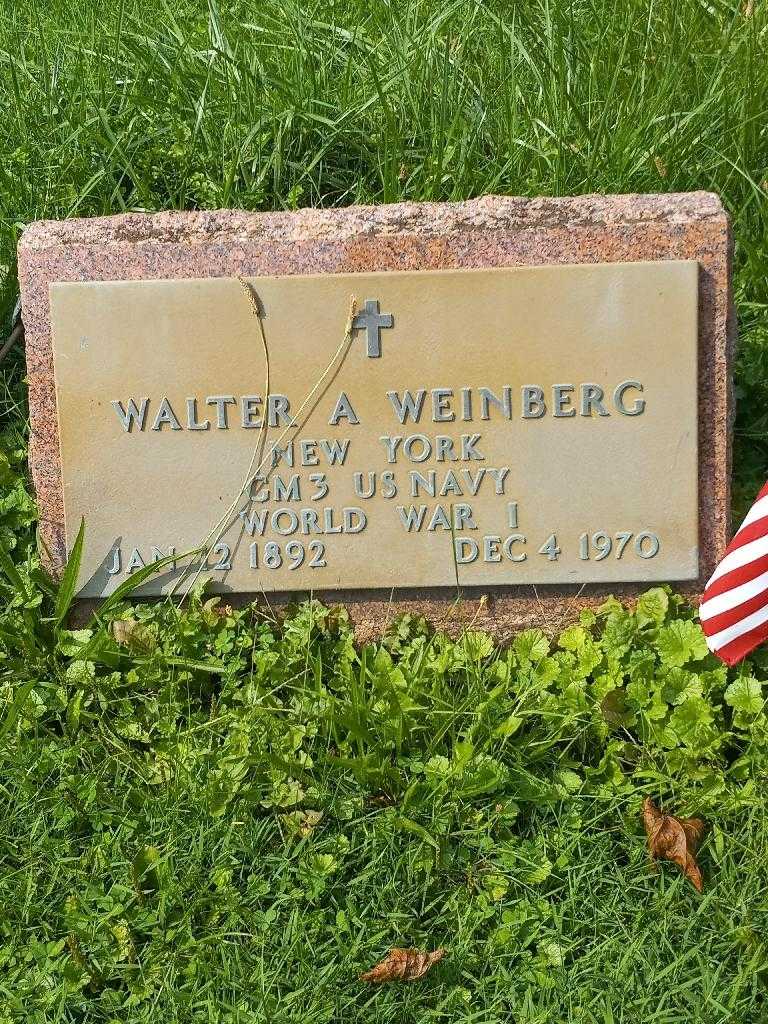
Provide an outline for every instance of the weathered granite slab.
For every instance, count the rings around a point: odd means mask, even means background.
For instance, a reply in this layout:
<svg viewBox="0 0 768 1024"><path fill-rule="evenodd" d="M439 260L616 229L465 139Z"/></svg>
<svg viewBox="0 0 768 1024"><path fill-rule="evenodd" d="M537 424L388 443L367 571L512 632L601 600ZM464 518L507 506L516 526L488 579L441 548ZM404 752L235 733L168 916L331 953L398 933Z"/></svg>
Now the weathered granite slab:
<svg viewBox="0 0 768 1024"><path fill-rule="evenodd" d="M19 243L19 266L27 349L31 425L30 462L40 509L41 536L52 557L52 569L60 568L66 556L62 484L48 286L56 282L128 281L483 268L678 260L696 260L699 266L698 317L699 471L699 580L682 582L680 590L697 595L723 551L728 536L732 400L730 369L735 334L730 285L731 235L729 221L717 196L705 193L669 195L589 196L563 199L490 197L454 204L416 204L257 214L229 211L136 215L31 224ZM361 637L376 635L399 612L419 613L454 632L471 623L503 638L519 627L534 625L556 630L582 606L600 603L609 592L628 598L643 588L638 584L612 585L468 587L458 605L454 588L320 593L326 599L341 598L350 610Z"/></svg>

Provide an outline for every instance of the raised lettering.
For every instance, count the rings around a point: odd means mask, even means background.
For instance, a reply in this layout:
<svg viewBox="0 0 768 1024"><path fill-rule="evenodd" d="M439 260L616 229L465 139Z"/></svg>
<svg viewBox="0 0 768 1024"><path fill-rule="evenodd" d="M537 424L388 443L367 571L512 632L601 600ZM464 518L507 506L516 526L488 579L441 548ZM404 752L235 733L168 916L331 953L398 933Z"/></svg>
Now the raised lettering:
<svg viewBox="0 0 768 1024"><path fill-rule="evenodd" d="M421 530L426 513L426 505L418 506L418 510L415 506L411 505L407 507L401 506L397 506L397 511L403 524L408 532L417 532Z"/></svg>
<svg viewBox="0 0 768 1024"><path fill-rule="evenodd" d="M477 559L479 552L479 547L477 542L471 538L463 538L457 537L455 540L455 556L457 564L469 564Z"/></svg>
<svg viewBox="0 0 768 1024"><path fill-rule="evenodd" d="M604 392L602 387L598 385L590 383L583 383L581 389L580 416L591 417L593 410L596 410L598 416L606 417L610 415L603 405Z"/></svg>
<svg viewBox="0 0 768 1024"><path fill-rule="evenodd" d="M479 388L481 408L481 419L486 420L490 419L490 405L493 405L500 410L507 419L511 419L512 415L511 396L512 387L506 386L503 389L503 398L499 398L496 394L486 387Z"/></svg>
<svg viewBox="0 0 768 1024"><path fill-rule="evenodd" d="M207 419L202 422L198 422L197 417L197 398L191 397L186 399L187 417L187 429L195 431L204 431L210 429L210 423Z"/></svg>
<svg viewBox="0 0 768 1024"><path fill-rule="evenodd" d="M480 442L481 434L473 434L471 435L462 435L462 453L461 457L463 461L478 460L485 460L485 456L479 453L476 449L476 445Z"/></svg>
<svg viewBox="0 0 768 1024"><path fill-rule="evenodd" d="M433 414L432 418L434 422L448 422L455 420L455 414L450 407L450 401L453 396L453 389L443 388L436 388L431 391Z"/></svg>
<svg viewBox="0 0 768 1024"><path fill-rule="evenodd" d="M434 498L436 495L436 470L430 470L424 475L418 471L410 471L411 487L411 497L420 497L420 489L423 489L427 495Z"/></svg>
<svg viewBox="0 0 768 1024"><path fill-rule="evenodd" d="M556 418L569 418L576 415L576 409L571 406L571 396L575 389L573 385L567 384L558 384L553 386L553 416Z"/></svg>
<svg viewBox="0 0 768 1024"><path fill-rule="evenodd" d="M397 391L388 391L387 396L389 399L400 423L405 424L409 415L414 422L419 422L426 393L426 389L419 389L414 396L410 391L404 391L402 400Z"/></svg>
<svg viewBox="0 0 768 1024"><path fill-rule="evenodd" d="M540 418L546 414L546 406L544 399L543 390L537 386L527 385L522 387L522 414L523 418Z"/></svg>
<svg viewBox="0 0 768 1024"><path fill-rule="evenodd" d="M276 427L281 423L288 426L295 425L290 413L290 401L286 396L279 394L270 394L268 397L268 423L270 427Z"/></svg>
<svg viewBox="0 0 768 1024"><path fill-rule="evenodd" d="M350 424L355 425L359 424L359 420L346 393L341 392L330 418L328 422L331 425L337 425L342 418L345 418Z"/></svg>
<svg viewBox="0 0 768 1024"><path fill-rule="evenodd" d="M385 447L387 454L388 463L396 463L397 459L397 450L403 439L402 436L382 436L378 439Z"/></svg>
<svg viewBox="0 0 768 1024"><path fill-rule="evenodd" d="M257 535L262 536L266 525L267 509L263 509L254 511L244 510L240 511L239 516L247 533L251 536Z"/></svg>
<svg viewBox="0 0 768 1024"><path fill-rule="evenodd" d="M145 397L140 400L140 404L137 408L136 401L132 398L128 400L127 409L124 409L122 403L117 400L113 400L111 404L115 410L122 424L124 431L130 432L135 424L139 430L143 430L148 407L149 399Z"/></svg>
<svg viewBox="0 0 768 1024"><path fill-rule="evenodd" d="M635 380L627 380L618 384L614 392L614 403L619 412L623 415L630 416L635 416L643 413L646 404L644 399L636 399L632 407L628 409L624 403L624 396L627 390L636 390L643 393L643 387L641 383Z"/></svg>
<svg viewBox="0 0 768 1024"><path fill-rule="evenodd" d="M154 431L161 431L162 426L167 423L173 431L181 430L182 428L176 416L168 399L164 397L161 402L153 423L151 429Z"/></svg>
<svg viewBox="0 0 768 1024"><path fill-rule="evenodd" d="M261 396L247 395L241 397L241 419L242 427L246 429L252 429L261 427L263 421L258 417L260 412L259 407L262 403Z"/></svg>
<svg viewBox="0 0 768 1024"><path fill-rule="evenodd" d="M206 397L206 404L211 405L216 405L217 411L217 429L228 429L227 405L235 404L235 398L231 395L219 395L217 396L210 396Z"/></svg>
<svg viewBox="0 0 768 1024"><path fill-rule="evenodd" d="M300 491L299 476L295 474L290 477L288 484L279 475L275 476L274 487L274 501L300 501Z"/></svg>
<svg viewBox="0 0 768 1024"><path fill-rule="evenodd" d="M321 450L327 458L329 465L343 465L345 462L350 442L348 438L340 441L335 440L331 441L325 440L321 440L320 445Z"/></svg>

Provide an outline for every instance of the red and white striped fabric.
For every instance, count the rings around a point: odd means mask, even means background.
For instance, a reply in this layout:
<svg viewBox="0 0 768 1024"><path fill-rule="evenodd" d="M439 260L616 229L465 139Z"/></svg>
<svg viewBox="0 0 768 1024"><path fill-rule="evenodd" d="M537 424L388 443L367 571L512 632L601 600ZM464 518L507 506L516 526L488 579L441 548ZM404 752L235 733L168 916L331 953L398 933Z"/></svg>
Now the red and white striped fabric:
<svg viewBox="0 0 768 1024"><path fill-rule="evenodd" d="M706 586L700 607L700 618L709 649L730 666L735 665L768 638L768 483L766 483L738 531L728 546L725 554Z"/></svg>

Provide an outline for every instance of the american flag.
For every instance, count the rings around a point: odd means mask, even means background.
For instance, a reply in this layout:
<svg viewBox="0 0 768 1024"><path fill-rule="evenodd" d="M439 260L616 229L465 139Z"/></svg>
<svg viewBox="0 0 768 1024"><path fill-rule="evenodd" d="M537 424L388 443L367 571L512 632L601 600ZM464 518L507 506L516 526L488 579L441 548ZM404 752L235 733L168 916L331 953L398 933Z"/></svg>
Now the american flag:
<svg viewBox="0 0 768 1024"><path fill-rule="evenodd" d="M709 649L730 666L735 665L768 638L768 483L766 483L738 531L726 549L724 556L706 586L700 607L700 618Z"/></svg>

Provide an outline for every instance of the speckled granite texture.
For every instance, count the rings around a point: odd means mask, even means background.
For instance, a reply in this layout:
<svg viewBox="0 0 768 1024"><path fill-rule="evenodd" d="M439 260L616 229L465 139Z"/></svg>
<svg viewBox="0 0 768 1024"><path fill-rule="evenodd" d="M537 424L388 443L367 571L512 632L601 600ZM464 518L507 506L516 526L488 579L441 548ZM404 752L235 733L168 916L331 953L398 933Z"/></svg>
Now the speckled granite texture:
<svg viewBox="0 0 768 1024"><path fill-rule="evenodd" d="M135 215L30 224L19 242L19 268L26 339L31 424L30 463L40 509L41 535L52 555L52 568L60 568L64 557L63 515L55 389L51 345L48 286L53 281L128 280L487 267L677 259L696 259L700 266L699 315L699 483L701 578L679 588L696 596L724 550L729 533L732 403L730 372L735 333L730 293L731 232L728 218L716 195L701 193L527 199L491 196L456 204L408 203L386 206L255 214L227 211ZM397 612L418 612L454 633L471 622L505 640L515 629L535 625L554 632L586 605L600 603L609 591L630 599L638 587L526 587L466 591L458 604L452 591L395 592L346 591L341 595L320 595L330 600L340 597L350 610L360 639L377 636Z"/></svg>

